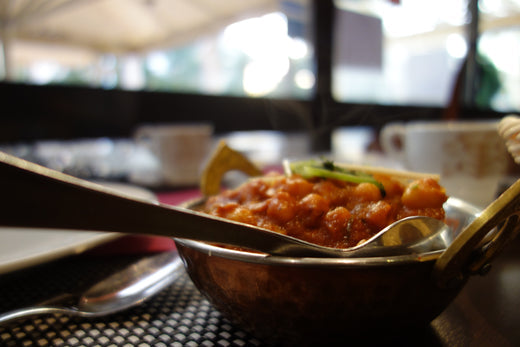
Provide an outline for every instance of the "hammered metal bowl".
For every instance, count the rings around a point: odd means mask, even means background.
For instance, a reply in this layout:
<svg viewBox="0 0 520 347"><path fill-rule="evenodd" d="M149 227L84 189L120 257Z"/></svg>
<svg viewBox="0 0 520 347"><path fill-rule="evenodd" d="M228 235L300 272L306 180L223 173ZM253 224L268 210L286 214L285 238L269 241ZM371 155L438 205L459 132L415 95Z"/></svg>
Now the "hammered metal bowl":
<svg viewBox="0 0 520 347"><path fill-rule="evenodd" d="M391 257L355 258L299 258L267 256L263 254L232 250L195 241L175 240L190 277L198 288L223 315L254 335L266 341L291 345L311 345L317 343L336 343L376 336L387 336L417 327L424 327L445 309L464 285L464 280L448 288L440 288L432 278L433 267L442 251ZM478 209L462 201L450 198L445 205L447 220L455 236L478 215Z"/></svg>

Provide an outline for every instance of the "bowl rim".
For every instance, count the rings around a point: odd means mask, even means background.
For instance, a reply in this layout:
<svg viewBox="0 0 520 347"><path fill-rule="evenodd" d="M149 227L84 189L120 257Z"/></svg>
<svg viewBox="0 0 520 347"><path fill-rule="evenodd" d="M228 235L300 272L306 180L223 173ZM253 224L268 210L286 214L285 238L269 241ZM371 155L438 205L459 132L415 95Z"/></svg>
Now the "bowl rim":
<svg viewBox="0 0 520 347"><path fill-rule="evenodd" d="M185 239L173 238L178 246L190 248L207 255L250 263L269 265L280 265L297 267L300 266L307 267L311 266L318 267L351 267L393 266L416 263L432 262L438 259L445 250L440 250L423 253L415 253L397 256L383 257L339 258L290 257L272 256L262 253L256 253L226 248L213 245L204 242ZM468 222L475 218L481 211L481 209L471 204L457 198L451 197L444 204L447 217L454 215L461 217L465 220L454 232L458 234Z"/></svg>
<svg viewBox="0 0 520 347"><path fill-rule="evenodd" d="M399 256L385 257L345 258L324 258L302 257L292 257L272 256L262 253L256 253L225 248L198 241L183 239L174 239L178 246L190 248L207 255L211 257L217 257L244 262L251 263L269 265L282 265L296 267L322 266L331 267L363 267L372 266L408 264L412 263L434 261L442 254L443 250L421 254L412 254Z"/></svg>

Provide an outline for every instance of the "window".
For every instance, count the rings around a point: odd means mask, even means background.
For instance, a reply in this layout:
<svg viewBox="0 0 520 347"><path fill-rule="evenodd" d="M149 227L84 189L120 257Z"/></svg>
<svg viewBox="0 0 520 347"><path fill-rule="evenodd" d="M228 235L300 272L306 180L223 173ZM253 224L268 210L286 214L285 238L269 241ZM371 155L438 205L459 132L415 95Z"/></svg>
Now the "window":
<svg viewBox="0 0 520 347"><path fill-rule="evenodd" d="M250 0L247 4L269 5L269 11L257 11L244 17L199 35L192 35L186 40L143 50L119 49L91 49L82 46L60 45L52 41L60 35L34 35L32 41L14 37L3 44L10 57L10 80L38 84L56 84L89 86L99 88L175 92L207 95L310 99L315 95L315 52L312 44L313 30L312 16L313 0ZM336 18L332 60L332 93L336 101L343 103L411 106L446 107L451 99L456 80L468 54L468 24L471 20L468 8L475 0L335 0ZM476 94L476 107L503 112L520 111L520 0L479 0L480 35L478 40L477 54L480 71L487 75L477 80L485 83ZM70 8L49 11L41 17L34 15L21 24L44 22L54 24L56 16L67 17L70 11L80 12L84 7L116 5L122 8L140 6L150 11L160 10L161 6L193 6L189 0L171 2L167 0L141 1L112 1L78 2ZM240 6L247 2L231 0L224 3ZM12 1L17 4L30 4L32 0ZM46 40L34 40L40 36Z"/></svg>
<svg viewBox="0 0 520 347"><path fill-rule="evenodd" d="M134 52L129 49L122 50L116 46L98 50L71 44L60 45L59 34L48 35L59 38L54 42L37 42L39 36L30 30L32 25L42 25L44 30L56 30L51 20L58 18L64 23L64 11L92 11L95 4L85 2L65 8L49 8L47 12L32 14L33 24L13 16L11 28L26 25L25 34L33 34L31 41L18 38L10 39L8 49L11 80L36 84L59 84L135 90L166 91L216 95L308 98L312 95L314 86L313 50L308 38L309 32L309 5L307 0L255 0L248 3L233 1L224 3L216 2L207 6L268 7L273 11L242 10L248 17L226 25L214 25L219 29L207 30L199 36L186 32L190 39L179 43L164 45ZM155 10L161 6L172 6L171 11L176 10L175 5L166 1L124 2L116 11L134 11L136 6L141 6L158 18L159 14ZM99 12L114 1L104 1L97 4ZM122 31L124 27L113 24L106 31ZM77 27L72 27L70 31L82 35L79 21ZM22 1L19 9L13 6L22 15L25 10ZM107 14L100 12L95 18L100 20ZM175 1L177 3L197 7L193 4ZM32 7L27 2L27 11ZM43 39L51 41L44 34ZM143 22L149 18L142 16ZM253 16L248 13L259 13Z"/></svg>
<svg viewBox="0 0 520 347"><path fill-rule="evenodd" d="M487 79L493 81L486 81L489 90L481 90L481 97L486 98L488 94L492 94L489 98L489 103L494 110L506 112L520 110L520 1L492 0L481 0L480 5L482 16L481 26L482 32L478 45L478 50L483 68L487 69ZM497 86L492 86L495 79Z"/></svg>
<svg viewBox="0 0 520 347"><path fill-rule="evenodd" d="M289 25L287 16L280 12L276 12L238 22L230 25L216 35L202 39L183 47L151 52L144 57L146 78L145 89L189 91L207 94L247 96L296 97L306 98L311 95L314 85L314 73L312 69L312 50L308 41L301 37L290 37L288 31Z"/></svg>
<svg viewBox="0 0 520 347"><path fill-rule="evenodd" d="M456 80L468 53L467 26L471 18L468 11L469 0L430 1L426 0L401 0L397 1L379 0L357 1L343 0L336 2L337 9L333 69L333 93L336 99L343 102L446 107L450 101ZM520 72L520 2L512 0L480 0L479 26L483 32L478 41L478 65L486 76L477 80L481 85L476 97L476 106L480 108L491 108L498 111L520 110Z"/></svg>

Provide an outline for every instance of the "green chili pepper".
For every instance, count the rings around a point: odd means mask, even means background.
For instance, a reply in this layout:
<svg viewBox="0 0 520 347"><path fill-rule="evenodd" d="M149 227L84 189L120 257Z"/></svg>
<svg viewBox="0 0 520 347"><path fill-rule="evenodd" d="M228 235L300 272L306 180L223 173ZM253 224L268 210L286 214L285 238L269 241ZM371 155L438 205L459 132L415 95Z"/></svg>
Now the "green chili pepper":
<svg viewBox="0 0 520 347"><path fill-rule="evenodd" d="M386 194L383 184L375 179L372 175L365 173L352 171L336 166L331 160L323 160L322 162L310 161L291 162L290 165L291 172L298 174L307 179L315 177L335 179L353 183L370 183L376 185L380 191L383 198Z"/></svg>

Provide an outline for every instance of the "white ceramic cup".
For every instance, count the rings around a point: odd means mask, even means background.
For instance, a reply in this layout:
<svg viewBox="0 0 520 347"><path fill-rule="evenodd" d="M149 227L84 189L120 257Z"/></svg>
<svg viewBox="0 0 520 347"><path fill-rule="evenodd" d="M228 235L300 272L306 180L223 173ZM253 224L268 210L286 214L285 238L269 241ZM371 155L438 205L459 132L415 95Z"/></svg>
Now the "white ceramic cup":
<svg viewBox="0 0 520 347"><path fill-rule="evenodd" d="M511 160L503 140L497 132L498 121L454 121L449 122L433 121L429 122L415 122L404 124L390 123L382 129L380 137L381 146L387 155L398 161L408 170L441 174L441 183L446 189L449 195L462 199L481 207L485 207L495 199L500 180L507 174Z"/></svg>
<svg viewBox="0 0 520 347"><path fill-rule="evenodd" d="M197 185L199 182L201 167L207 156L211 146L213 129L211 125L205 124L158 124L156 125L143 125L138 128L134 135L136 142L145 145L156 157L160 164L160 172L162 183L168 185L180 186L187 185Z"/></svg>

